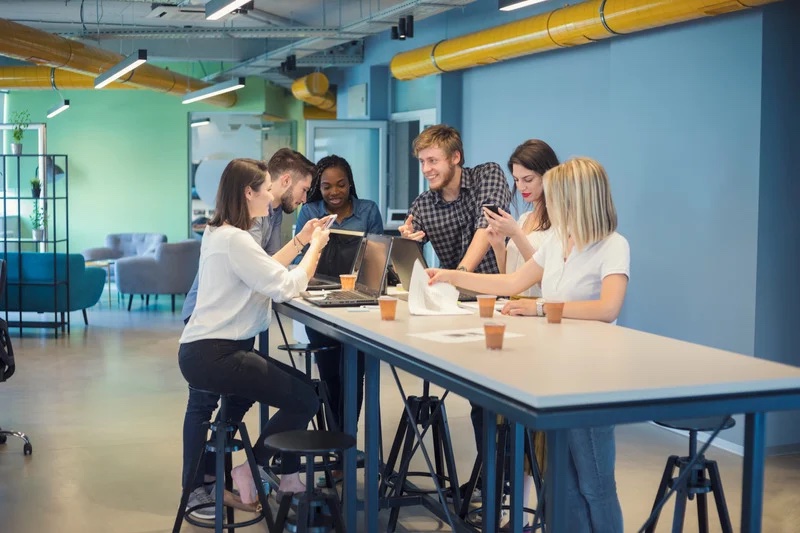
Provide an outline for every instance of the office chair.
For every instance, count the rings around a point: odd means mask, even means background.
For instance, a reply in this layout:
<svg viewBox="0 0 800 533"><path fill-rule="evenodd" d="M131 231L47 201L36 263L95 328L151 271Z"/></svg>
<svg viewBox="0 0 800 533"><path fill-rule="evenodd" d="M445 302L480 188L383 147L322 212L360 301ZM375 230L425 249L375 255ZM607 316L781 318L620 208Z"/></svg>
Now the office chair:
<svg viewBox="0 0 800 533"><path fill-rule="evenodd" d="M15 366L13 350L8 332L8 326L6 320L0 319L0 382L4 382L14 374L15 370ZM25 442L23 450L25 455L32 455L32 446L27 436L23 433L14 431L0 429L0 444L4 444L9 436L13 436L21 439ZM6 276L6 260L0 260L0 297L1 299L5 288Z"/></svg>

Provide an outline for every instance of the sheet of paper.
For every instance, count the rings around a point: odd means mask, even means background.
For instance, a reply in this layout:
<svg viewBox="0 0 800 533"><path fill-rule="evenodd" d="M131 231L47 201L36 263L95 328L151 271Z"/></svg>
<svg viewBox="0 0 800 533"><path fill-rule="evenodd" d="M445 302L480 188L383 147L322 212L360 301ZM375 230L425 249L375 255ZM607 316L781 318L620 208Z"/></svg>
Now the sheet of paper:
<svg viewBox="0 0 800 533"><path fill-rule="evenodd" d="M444 343L459 343L484 341L484 332L482 328L471 328L465 329L446 330L433 332L408 334L411 336L416 337L435 342ZM522 337L522 334L505 331L504 338Z"/></svg>
<svg viewBox="0 0 800 533"><path fill-rule="evenodd" d="M410 283L408 299L409 311L411 315L463 315L474 314L471 310L460 308L458 304L458 290L452 285L445 283L439 283L432 285L428 285L428 276L418 259L414 266Z"/></svg>

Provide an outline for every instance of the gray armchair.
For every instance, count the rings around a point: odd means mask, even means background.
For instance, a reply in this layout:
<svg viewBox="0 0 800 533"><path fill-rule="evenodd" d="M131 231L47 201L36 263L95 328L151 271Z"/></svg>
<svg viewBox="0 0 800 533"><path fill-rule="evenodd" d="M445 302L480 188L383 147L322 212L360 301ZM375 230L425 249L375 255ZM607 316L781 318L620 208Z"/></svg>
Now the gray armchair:
<svg viewBox="0 0 800 533"><path fill-rule="evenodd" d="M125 257L130 257L148 255L153 255L158 245L167 242L167 238L165 234L151 233L122 233L120 234L110 234L105 237L105 247L90 248L82 251L85 261L114 260Z"/></svg>
<svg viewBox="0 0 800 533"><path fill-rule="evenodd" d="M128 310L130 311L134 294L148 295L147 301L149 304L149 295L170 294L172 301L172 312L175 312L175 294L187 294L198 271L201 241L195 240L189 240L176 243L162 243L157 246L153 255L119 258L115 263L115 272L117 288L119 293L129 295Z"/></svg>

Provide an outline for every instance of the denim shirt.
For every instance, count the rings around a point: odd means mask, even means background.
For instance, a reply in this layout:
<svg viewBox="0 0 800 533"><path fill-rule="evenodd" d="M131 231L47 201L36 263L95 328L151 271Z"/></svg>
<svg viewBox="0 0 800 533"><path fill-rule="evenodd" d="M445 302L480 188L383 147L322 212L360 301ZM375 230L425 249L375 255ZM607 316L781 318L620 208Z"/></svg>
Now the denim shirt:
<svg viewBox="0 0 800 533"><path fill-rule="evenodd" d="M331 229L338 229L360 231L365 231L372 234L383 234L383 222L377 204L370 200L351 197L353 207L352 214L343 220L338 219L332 224ZM295 229L295 235L300 232L309 219L325 217L329 214L326 209L324 199L310 203L304 204L298 214ZM301 259L306 248L292 263L297 264Z"/></svg>

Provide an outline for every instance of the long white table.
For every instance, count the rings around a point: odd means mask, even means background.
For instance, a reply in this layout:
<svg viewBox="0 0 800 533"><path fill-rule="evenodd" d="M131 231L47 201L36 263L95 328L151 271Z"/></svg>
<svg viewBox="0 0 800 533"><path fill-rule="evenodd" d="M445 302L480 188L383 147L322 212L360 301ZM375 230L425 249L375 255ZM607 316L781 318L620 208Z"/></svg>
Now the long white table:
<svg viewBox="0 0 800 533"><path fill-rule="evenodd" d="M494 455L494 415L500 413L514 422L514 449L519 449L523 427L548 431L547 520L549 531L563 532L567 509L563 504L563 482L554 474L566 468L566 429L666 419L745 413L745 433L741 529L743 533L761 532L765 426L764 412L800 408L800 369L772 362L603 323L565 319L561 325L546 324L545 319L529 317L504 317L496 314L494 320L506 323L506 332L521 333L522 337L506 338L502 352L486 351L482 336L469 343L450 344L431 342L408 334L481 327L486 320L477 316L410 316L405 302L399 301L396 322L382 322L378 311L354 312L345 308L323 309L299 300L274 305L275 311L299 321L345 344L345 412L344 431L356 434L355 366L356 349L366 353L365 422L365 531L377 531L379 361L384 361L482 405L486 411L484 463L491 481L495 469L485 461ZM355 450L345 453L345 521L349 531L356 531ZM518 508L511 516L514 529L521 532L521 512ZM483 532L494 532L494 524L485 521ZM493 502L487 502L485 512L493 513Z"/></svg>

